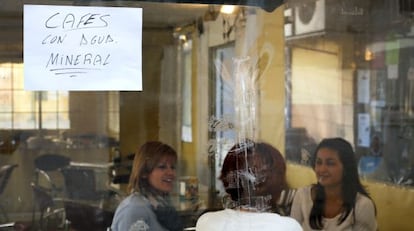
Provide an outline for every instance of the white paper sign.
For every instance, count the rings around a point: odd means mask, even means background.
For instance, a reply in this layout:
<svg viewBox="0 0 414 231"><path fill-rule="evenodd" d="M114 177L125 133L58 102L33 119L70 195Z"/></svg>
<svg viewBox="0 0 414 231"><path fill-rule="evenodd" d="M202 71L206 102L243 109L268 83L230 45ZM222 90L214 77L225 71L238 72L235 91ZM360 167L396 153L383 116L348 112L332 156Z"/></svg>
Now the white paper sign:
<svg viewBox="0 0 414 231"><path fill-rule="evenodd" d="M358 103L365 103L365 104L369 103L370 97L369 80L370 82L370 71L368 70L358 70Z"/></svg>
<svg viewBox="0 0 414 231"><path fill-rule="evenodd" d="M398 79L398 64L389 64L388 66L387 64L387 69L388 79Z"/></svg>
<svg viewBox="0 0 414 231"><path fill-rule="evenodd" d="M370 145L370 118L368 113L359 113L358 116L358 146L363 147L369 147Z"/></svg>
<svg viewBox="0 0 414 231"><path fill-rule="evenodd" d="M24 5L24 68L25 90L32 90L142 90L142 8L106 7L64 6L40 5Z"/></svg>

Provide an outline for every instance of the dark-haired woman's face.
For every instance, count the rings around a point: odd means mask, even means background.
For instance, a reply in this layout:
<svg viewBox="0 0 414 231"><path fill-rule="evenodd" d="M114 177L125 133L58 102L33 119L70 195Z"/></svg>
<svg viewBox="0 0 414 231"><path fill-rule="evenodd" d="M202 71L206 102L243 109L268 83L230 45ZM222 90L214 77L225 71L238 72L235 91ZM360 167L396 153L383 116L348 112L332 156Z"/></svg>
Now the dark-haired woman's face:
<svg viewBox="0 0 414 231"><path fill-rule="evenodd" d="M320 148L317 152L315 164L314 169L318 181L322 186L327 187L334 187L342 185L343 169L343 165L338 155L337 151L327 148Z"/></svg>

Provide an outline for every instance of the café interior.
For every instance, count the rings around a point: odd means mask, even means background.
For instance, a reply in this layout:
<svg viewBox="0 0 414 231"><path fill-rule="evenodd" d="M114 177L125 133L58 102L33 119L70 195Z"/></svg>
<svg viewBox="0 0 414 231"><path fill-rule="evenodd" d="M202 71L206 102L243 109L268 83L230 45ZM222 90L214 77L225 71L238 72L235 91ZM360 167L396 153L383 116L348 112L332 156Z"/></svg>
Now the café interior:
<svg viewBox="0 0 414 231"><path fill-rule="evenodd" d="M411 230L414 208L414 2L407 0L310 0L138 1L116 0L1 0L0 8L0 228L7 230L108 230L118 203L128 194L126 190L135 150L146 141L157 140L171 145L178 152L177 175L172 201L186 223L187 230L193 230L198 217L206 211L222 209L223 187L218 179L224 156L240 137L269 142L282 152L287 166L287 181L290 188L295 189L317 182L310 160L316 146L325 137L341 137L352 143L358 163L358 173L376 205L379 230ZM40 22L55 9L67 7L74 13L85 6L91 11L122 9L141 9L140 18L121 17L117 31L102 31L98 39L88 41L96 52L110 52L117 61L104 72L70 78L71 84L56 84L42 68L49 57L46 49L38 45L42 40L56 50L62 47L64 36L48 37ZM114 49L104 42L116 39L127 42ZM44 14L26 6L46 5ZM134 84L118 85L125 77L132 78ZM80 46L61 51L87 52ZM282 198L288 206L292 198ZM93 79L90 85L83 79Z"/></svg>

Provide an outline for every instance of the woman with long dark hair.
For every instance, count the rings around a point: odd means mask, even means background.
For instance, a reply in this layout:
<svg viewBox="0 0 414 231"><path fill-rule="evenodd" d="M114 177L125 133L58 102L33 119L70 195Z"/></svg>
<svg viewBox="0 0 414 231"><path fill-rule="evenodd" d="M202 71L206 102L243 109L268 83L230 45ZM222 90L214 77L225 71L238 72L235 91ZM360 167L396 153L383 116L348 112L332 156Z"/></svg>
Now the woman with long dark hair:
<svg viewBox="0 0 414 231"><path fill-rule="evenodd" d="M305 187L298 190L296 194L292 205L291 216L297 220L302 226L304 230L350 230L354 231L363 230L372 231L377 230L376 211L374 203L366 190L360 181L357 168L357 164L352 146L349 142L341 138L328 138L321 141L317 147L311 162L317 178L317 184Z"/></svg>

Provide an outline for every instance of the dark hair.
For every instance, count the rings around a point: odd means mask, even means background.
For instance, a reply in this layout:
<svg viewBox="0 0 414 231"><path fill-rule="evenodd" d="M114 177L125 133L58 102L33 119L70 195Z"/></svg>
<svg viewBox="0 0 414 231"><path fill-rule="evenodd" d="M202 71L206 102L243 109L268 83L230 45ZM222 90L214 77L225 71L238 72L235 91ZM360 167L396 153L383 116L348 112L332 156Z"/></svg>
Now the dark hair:
<svg viewBox="0 0 414 231"><path fill-rule="evenodd" d="M238 174L238 171L248 168L248 163L254 152L254 141L247 140L242 142L235 144L228 152L223 162L223 164L219 178L222 182L226 192L228 193L233 201L238 201L242 196L244 191L241 180Z"/></svg>
<svg viewBox="0 0 414 231"><path fill-rule="evenodd" d="M269 166L273 176L277 176L273 178L273 182L269 182L272 186L271 190L272 196L275 198L271 198L275 201L278 200L282 191L287 188L286 177L286 165L283 157L279 150L267 143L263 142L258 142L255 146L255 150L256 156L262 159L262 162Z"/></svg>
<svg viewBox="0 0 414 231"><path fill-rule="evenodd" d="M219 179L222 181L226 191L230 196L233 201L238 201L241 197L246 189L243 186L240 176L238 175L240 170L250 171L250 166L248 166L254 156L260 158L269 168L272 172L272 175L277 177L272 178L273 182L269 182L273 188L269 188L271 195L277 198L271 198L276 201L277 201L280 195L281 191L287 187L286 178L286 167L284 159L280 152L270 144L263 142L254 142L250 140L246 140L246 141L235 144L229 151L224 160Z"/></svg>
<svg viewBox="0 0 414 231"><path fill-rule="evenodd" d="M128 192L138 192L145 188L151 190L151 187L148 181L147 177L154 169L159 162L163 157L171 157L177 160L177 154L175 150L170 146L161 142L157 141L149 141L145 143L136 151L134 159L131 173L128 186Z"/></svg>
<svg viewBox="0 0 414 231"><path fill-rule="evenodd" d="M319 150L323 148L327 148L336 151L343 166L342 183L342 187L343 211L337 223L340 224L349 216L350 212L354 209L356 201L357 193L359 193L371 199L365 188L361 183L359 178L355 156L353 149L350 143L344 139L340 138L326 138L321 141L316 148L312 160L312 165L315 169L316 156ZM315 196L309 219L310 226L314 229L322 229L323 227L322 220L324 204L325 204L325 194L323 186L318 183L313 187L315 191ZM352 216L355 216L354 211Z"/></svg>

